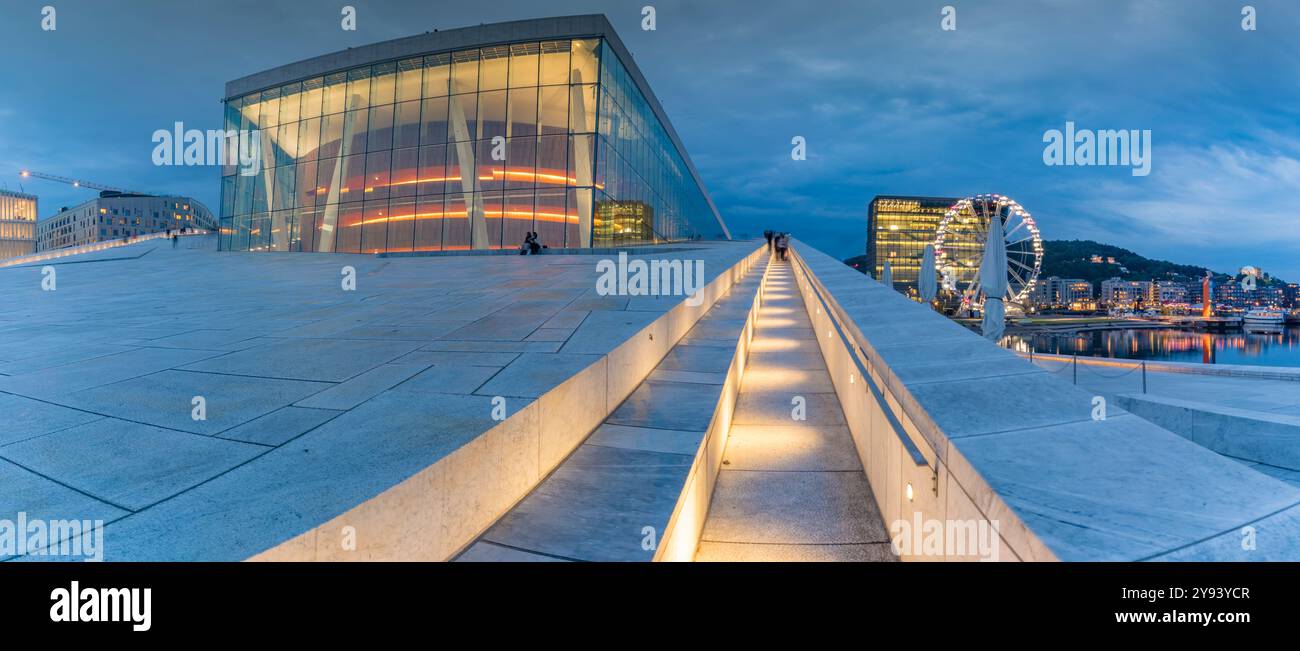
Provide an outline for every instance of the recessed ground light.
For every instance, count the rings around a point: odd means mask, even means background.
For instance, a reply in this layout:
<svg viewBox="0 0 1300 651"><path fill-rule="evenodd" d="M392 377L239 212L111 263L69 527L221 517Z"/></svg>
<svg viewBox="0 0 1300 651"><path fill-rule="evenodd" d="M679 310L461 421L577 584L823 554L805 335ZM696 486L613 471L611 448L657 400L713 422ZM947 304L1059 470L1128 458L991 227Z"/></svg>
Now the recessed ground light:
<svg viewBox="0 0 1300 651"><path fill-rule="evenodd" d="M909 502L913 501L913 488L910 482L906 484L906 496Z"/></svg>

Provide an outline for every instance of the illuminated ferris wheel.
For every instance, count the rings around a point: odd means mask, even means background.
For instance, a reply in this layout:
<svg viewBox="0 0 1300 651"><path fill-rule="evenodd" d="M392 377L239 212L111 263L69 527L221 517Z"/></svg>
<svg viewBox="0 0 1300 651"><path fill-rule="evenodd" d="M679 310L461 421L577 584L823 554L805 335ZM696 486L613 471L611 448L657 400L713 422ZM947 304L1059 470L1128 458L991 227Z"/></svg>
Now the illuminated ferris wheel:
<svg viewBox="0 0 1300 651"><path fill-rule="evenodd" d="M962 199L954 204L941 219L934 242L937 266L945 288L959 294L963 307L977 307L983 304L979 275L980 267L990 232L1000 232L1006 245L1008 289L1004 299L1008 304L1022 304L1034 287L1041 268L1043 248L1039 230L1032 216L1019 204L1008 197L995 194L982 194ZM990 227L996 218L1000 228L995 231Z"/></svg>

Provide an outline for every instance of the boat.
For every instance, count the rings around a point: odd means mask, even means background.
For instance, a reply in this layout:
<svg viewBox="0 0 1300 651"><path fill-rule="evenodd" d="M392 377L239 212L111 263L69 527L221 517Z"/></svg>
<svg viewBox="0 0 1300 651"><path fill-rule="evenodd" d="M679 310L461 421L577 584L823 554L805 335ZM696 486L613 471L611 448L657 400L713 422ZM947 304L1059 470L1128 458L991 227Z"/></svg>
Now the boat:
<svg viewBox="0 0 1300 651"><path fill-rule="evenodd" d="M1243 318L1243 326L1246 332L1262 332L1269 333L1282 331L1286 321L1286 312L1278 308L1264 307L1257 307L1247 311Z"/></svg>

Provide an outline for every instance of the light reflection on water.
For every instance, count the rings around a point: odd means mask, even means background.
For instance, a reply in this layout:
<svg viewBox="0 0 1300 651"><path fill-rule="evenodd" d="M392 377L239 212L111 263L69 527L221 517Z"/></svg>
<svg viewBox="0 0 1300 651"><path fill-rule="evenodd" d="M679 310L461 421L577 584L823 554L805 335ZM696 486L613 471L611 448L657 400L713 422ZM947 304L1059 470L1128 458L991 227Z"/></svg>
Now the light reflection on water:
<svg viewBox="0 0 1300 651"><path fill-rule="evenodd" d="M1013 335L1004 338L1002 345L1020 351L1072 355L1210 363L1300 367L1300 327L1290 326L1280 333L1269 334L1245 333L1209 333L1169 329L1132 329L1085 332L1074 334L1036 334Z"/></svg>

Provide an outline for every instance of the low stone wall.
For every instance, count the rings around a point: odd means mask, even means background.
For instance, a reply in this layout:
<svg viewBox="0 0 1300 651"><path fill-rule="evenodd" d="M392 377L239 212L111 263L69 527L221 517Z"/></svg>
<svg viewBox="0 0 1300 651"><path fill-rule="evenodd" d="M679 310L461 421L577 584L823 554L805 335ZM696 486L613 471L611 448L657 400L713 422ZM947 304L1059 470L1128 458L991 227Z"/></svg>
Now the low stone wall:
<svg viewBox="0 0 1300 651"><path fill-rule="evenodd" d="M1300 490L1215 453L1112 405L1097 412L1097 396L1053 375L797 240L793 246L796 274L873 492L892 535L911 532L916 547L901 554L903 560L966 560L985 556L947 543L983 523L996 523L996 560L1300 560ZM1254 544L1248 549L1240 543L1248 526Z"/></svg>
<svg viewBox="0 0 1300 651"><path fill-rule="evenodd" d="M673 346L767 251L761 246L718 275L702 289L703 299L699 305L690 305L685 298L614 349L469 442L405 480L327 522L249 559L257 561L356 560L446 560L454 557L524 497L553 470L648 376ZM343 550L337 542L344 526L368 533L356 539L356 549Z"/></svg>

